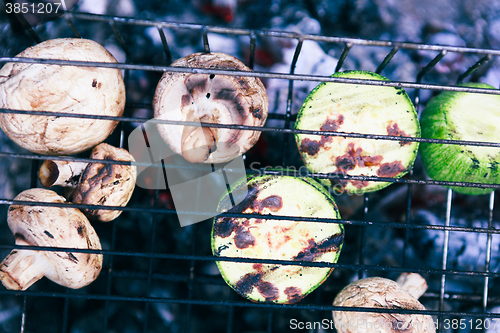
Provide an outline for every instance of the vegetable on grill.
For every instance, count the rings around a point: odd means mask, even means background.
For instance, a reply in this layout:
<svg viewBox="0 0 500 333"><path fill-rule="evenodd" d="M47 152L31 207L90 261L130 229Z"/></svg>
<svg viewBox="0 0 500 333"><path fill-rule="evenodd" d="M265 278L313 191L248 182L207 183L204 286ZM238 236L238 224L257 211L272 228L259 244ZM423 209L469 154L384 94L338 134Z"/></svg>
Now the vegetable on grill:
<svg viewBox="0 0 500 333"><path fill-rule="evenodd" d="M344 240L344 229L342 224L266 219L265 214L299 217L311 217L339 219L340 215L333 199L317 182L311 179L285 176L252 176L239 184L230 194L223 197L219 205L219 212L254 214L265 215L258 218L243 218L215 217L212 232L212 250L214 255L237 258L270 259L302 262L307 261L337 263ZM314 267L258 263L249 263L217 261L217 265L226 283L243 297L256 302L293 303L298 302L324 282L334 269L330 267ZM242 201L233 207L232 203L248 186L248 192Z"/></svg>
<svg viewBox="0 0 500 333"><path fill-rule="evenodd" d="M137 167L133 165L90 163L45 160L40 168L39 177L43 186L48 187L55 185L68 187L66 198L76 204L115 206L125 207L132 196L135 187L137 175ZM110 160L131 162L135 161L133 157L126 149L119 148L103 143L95 147L91 153L91 158L99 160ZM117 218L123 212L119 210L91 209L82 209L83 213L90 219L108 222Z"/></svg>
<svg viewBox="0 0 500 333"><path fill-rule="evenodd" d="M400 88L386 87L372 85L323 82L311 91L300 109L294 129L305 130L340 132L383 135L403 137L420 137L420 129L415 108L404 90ZM314 173L359 176L385 177L398 178L406 174L412 166L418 150L418 142L402 141L321 135L295 134L296 142L302 158L309 171ZM324 180L323 183L339 192L362 193L375 191L388 186L391 182L339 179ZM341 78L389 81L384 76L364 71L347 71L333 74L332 77Z"/></svg>
<svg viewBox="0 0 500 333"><path fill-rule="evenodd" d="M196 74L177 72L165 72L158 84L153 101L154 113L156 119L187 122L255 126L263 126L266 120L268 111L268 100L265 88L259 78L210 74ZM159 124L158 128L161 136L174 152L183 156L187 161L195 163L219 163L231 161L235 157L244 153L256 143L260 135L260 131L242 130L238 129L179 125ZM237 59L224 53L195 53L172 63L172 67L200 68L226 70L252 71Z"/></svg>
<svg viewBox="0 0 500 333"><path fill-rule="evenodd" d="M11 205L8 210L7 222L15 238L16 245L23 245L80 249L101 250L101 244L95 231L83 213L75 208L41 206ZM102 268L103 258L102 254L71 252L33 251L35 250L14 249L0 264L0 280L5 287L12 290L25 290L44 276L56 283L69 288L81 288L93 282L98 276ZM23 191L14 200L51 203L67 203L65 198L50 190L36 188Z"/></svg>
<svg viewBox="0 0 500 333"><path fill-rule="evenodd" d="M115 68L64 66L46 64L18 63L7 63L0 70L0 108L29 111L42 111L103 116L122 116L125 104L125 87L121 71ZM35 153L49 155L68 155L88 150L106 139L117 125L116 121L9 113L0 113L0 127L10 139L23 148ZM95 62L116 63L116 59L101 45L91 40L76 38L63 38L45 41L27 49L16 56L17 57Z"/></svg>
<svg viewBox="0 0 500 333"><path fill-rule="evenodd" d="M500 95L446 91L433 98L426 106L421 116L422 136L426 138L439 139L490 142L496 143L500 142ZM499 169L500 157L500 148L494 147L446 144L422 143L420 153L428 176L435 180L444 181L480 183L485 184L500 184L500 173ZM458 193L473 195L486 194L492 192L493 188L484 188L451 186ZM491 85L480 83L467 83L462 86L479 88L494 89Z"/></svg>
<svg viewBox="0 0 500 333"><path fill-rule="evenodd" d="M356 281L343 288L336 297L333 306L372 308L379 310L384 308L391 309L425 310L424 306L417 300L427 290L427 284L424 278L415 273L404 273L396 282L385 278L377 277L368 278ZM405 332L422 333L435 333L435 327L432 317L428 315L374 312L348 311L333 311L333 319L337 333L370 333L374 332L389 333Z"/></svg>

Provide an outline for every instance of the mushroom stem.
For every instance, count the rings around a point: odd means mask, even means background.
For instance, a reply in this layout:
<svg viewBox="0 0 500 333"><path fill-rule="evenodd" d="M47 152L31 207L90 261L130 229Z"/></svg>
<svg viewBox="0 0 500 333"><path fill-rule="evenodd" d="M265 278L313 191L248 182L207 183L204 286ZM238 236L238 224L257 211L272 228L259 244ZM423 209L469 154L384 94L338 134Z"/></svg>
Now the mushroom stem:
<svg viewBox="0 0 500 333"><path fill-rule="evenodd" d="M185 126L182 133L181 142L181 146L182 156L188 161L192 163L201 163L206 161L209 155L217 149L216 143L217 139L211 128L192 126ZM199 120L207 121L204 119L199 119L195 114L194 110L190 110L186 117L186 121L201 121Z"/></svg>
<svg viewBox="0 0 500 333"><path fill-rule="evenodd" d="M46 160L40 168L39 173L39 177L42 185L47 188L56 185L66 187L77 187L78 179L88 164L89 163L78 162L62 161L58 161Z"/></svg>
<svg viewBox="0 0 500 333"><path fill-rule="evenodd" d="M414 297L418 299L424 294L428 287L426 280L420 275L416 273L402 273L396 281L401 287L401 288L409 293Z"/></svg>
<svg viewBox="0 0 500 333"><path fill-rule="evenodd" d="M39 255L35 252L30 250L13 250L2 262L0 265L0 280L7 289L14 290L25 290L44 276L46 271L49 266L43 256Z"/></svg>

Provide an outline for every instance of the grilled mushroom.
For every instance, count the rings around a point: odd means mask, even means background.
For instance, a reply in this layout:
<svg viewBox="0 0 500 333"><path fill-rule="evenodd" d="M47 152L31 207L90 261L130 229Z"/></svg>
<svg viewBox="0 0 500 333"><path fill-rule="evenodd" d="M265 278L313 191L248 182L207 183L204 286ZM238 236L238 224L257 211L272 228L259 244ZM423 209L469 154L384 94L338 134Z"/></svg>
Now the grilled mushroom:
<svg viewBox="0 0 500 333"><path fill-rule="evenodd" d="M268 106L268 100L265 88L258 78L221 75L213 75L166 72L162 77L157 87L153 103L155 118L165 120L255 126L263 126L267 118ZM187 126L160 124L158 126L161 136L174 152L180 154L187 160L194 163L201 162L219 163L229 161L239 155L244 153L256 143L260 135L260 131L248 131L244 130L194 126ZM170 65L176 67L203 68L248 71L252 71L236 58L223 53L196 53L176 61Z"/></svg>
<svg viewBox="0 0 500 333"><path fill-rule="evenodd" d="M388 279L377 277L362 279L348 285L337 295L333 303L334 306L375 308L425 310L425 307L416 299L427 290L427 283L420 275L413 273L404 275L397 280L404 284L402 285ZM413 314L383 313L348 311L333 311L333 316L335 327L339 333L348 333L379 332L385 333L402 332L425 333L435 332L435 326L431 316L427 315Z"/></svg>
<svg viewBox="0 0 500 333"><path fill-rule="evenodd" d="M126 206L132 195L135 186L137 174L137 170L136 166L130 165L112 164L68 162L54 161L47 160L42 165L39 172L39 177L41 182L46 188L54 185L67 186L71 187L71 191L67 194L68 199L74 203L80 204L114 206ZM91 158L96 159L122 161L126 161L130 162L135 161L133 157L127 150L114 147L104 143L97 146L92 150ZM118 217L122 212L122 210L84 209L82 210L89 218L105 222L111 221Z"/></svg>
<svg viewBox="0 0 500 333"><path fill-rule="evenodd" d="M120 69L21 63L8 63L0 69L0 108L16 109L28 111L47 111L74 114L121 116L125 106L125 88ZM20 146L35 153L50 155L72 154L87 150L106 139L116 126L118 122L107 120L83 119L63 117L52 117L1 113L0 118L0 126L7 136ZM115 58L103 47L94 41L83 39L62 38L46 41L29 48L16 56L20 57L99 62L116 62Z"/></svg>
<svg viewBox="0 0 500 333"><path fill-rule="evenodd" d="M214 219L212 234L212 251L215 256L237 257L264 259L322 262L337 262L343 245L344 235L343 225L335 223L321 223L260 218L234 218L220 217ZM223 212L268 215L269 214L301 217L315 217L339 219L340 215L333 199L317 182L311 179L282 176L253 176L239 184L230 194L222 198L218 209ZM268 264L259 264L218 261L217 265L226 283L242 296L253 301L280 303L297 303L324 282L334 268ZM237 205L232 208L232 199L243 197L239 194L248 187L248 195Z"/></svg>
<svg viewBox="0 0 500 333"><path fill-rule="evenodd" d="M42 206L11 205L8 210L7 222L14 236L17 245L23 245L100 250L101 246L99 239L95 231L83 213L77 209ZM6 288L14 290L25 290L38 280L45 276L56 283L69 288L80 288L86 286L96 279L100 272L104 258L101 254L23 250L15 249L7 256L0 265L0 280ZM14 199L21 201L33 201L55 203L65 203L66 199L52 191L44 189L31 189L22 192Z"/></svg>

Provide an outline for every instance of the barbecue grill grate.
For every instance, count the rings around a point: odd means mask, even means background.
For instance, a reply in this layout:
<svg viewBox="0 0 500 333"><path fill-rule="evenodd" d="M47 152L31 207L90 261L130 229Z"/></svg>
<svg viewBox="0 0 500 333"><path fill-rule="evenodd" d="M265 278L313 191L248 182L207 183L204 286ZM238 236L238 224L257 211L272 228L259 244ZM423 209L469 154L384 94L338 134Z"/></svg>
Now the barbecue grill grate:
<svg viewBox="0 0 500 333"><path fill-rule="evenodd" d="M332 310L430 314L439 318L439 331L446 331L442 321L446 318L471 318L476 326L476 320L484 321L490 317L492 326L500 315L486 312L489 307L500 304L500 298L490 295L491 280L500 277L500 273L489 271L492 248L492 236L500 233L493 225L494 191L488 198L488 227L451 226L452 190L447 191L444 225L412 224L412 187L419 185L454 185L499 188L500 185L444 182L413 178L413 171L407 177L399 179L357 176L306 174L290 171L289 175L321 178L340 178L395 182L407 187L406 205L403 222L369 220L370 195L363 195L363 213L359 219L335 220L316 218L303 218L299 220L332 223L340 222L358 231L358 246L351 246L358 259L358 263L337 264L233 258L216 258L201 250L198 244L204 242L198 232L207 222L185 228L190 230L187 251L164 251L165 247L158 246L162 232L167 232L159 219L175 219L175 214L183 214L172 209L160 207L160 191L156 190L150 206L131 204L126 208L114 207L136 217L135 223L143 223L137 216L148 216L148 238L142 246L132 246L133 250L116 250L120 220L114 223L96 226L105 249L101 251L23 246L0 244L0 250L8 251L20 248L48 251L103 253L106 263L99 279L104 288L72 291L50 286L45 290L34 287L24 292L0 290L0 295L15 298L22 305L22 316L19 331L24 332L37 327L28 323L36 311L31 304L38 300L57 299L62 302L61 313L57 314L58 330L66 332L76 324L76 315L70 311L80 299L98 308L103 318L100 331L107 332L112 329L111 316L115 302L125 302L144 305L139 319L143 333L151 330L151 307L157 303L183 307L183 317L175 319L179 331L189 332L194 326L192 320L194 308L209 312L213 310L226 320L226 332L238 331L236 323L238 316L243 316L242 309L264 309L258 313L266 315L266 332L289 327L290 313L306 310L313 314L308 320L315 321L331 317ZM88 24L105 23L127 55L132 53L122 32L128 27L156 27L163 45L166 63L170 63L172 58L164 29L198 31L202 40L205 53L210 51L208 33L249 37L249 66L253 68L257 38L279 38L298 41L288 74L176 68L128 63L95 63L2 57L0 63L21 62L120 68L125 71L125 81L133 71L173 71L194 73L256 76L265 79L289 80L286 114L270 114L268 118L281 121L284 126L259 128L244 126L203 124L203 126L248 129L277 133L283 138L281 166L288 165L288 151L294 148L290 142L291 134L302 133L384 140L411 141L500 147L500 142L463 142L352 133L336 133L316 131L300 131L292 129L292 105L294 80L339 82L387 86L414 89L414 103L419 111L420 90L447 90L496 94L500 91L421 82L425 75L431 71L448 52L480 59L457 79L461 81L496 56L500 55L500 50L432 45L300 34L285 32L225 28L195 24L165 22L68 12L61 17L76 37L82 37L74 21ZM303 301L295 305L259 304L237 299L220 278L200 273L197 265L215 260L329 267L358 273L361 279L368 271L379 273L415 272L427 275L439 282L438 288L429 290L423 297L437 306L426 311L392 309L341 308L330 305L333 299L322 295L323 286ZM434 59L420 70L414 82L390 82L335 78L314 75L294 74L303 44L307 40L342 45L343 49L335 70L339 72L352 47L370 46L387 49L387 55L375 71L381 73L399 50L431 51L437 53ZM448 243L451 231L487 234L487 251L484 271L449 269ZM403 232L405 241L400 262L395 265L365 265L366 251L363 245L368 227L393 228ZM443 233L442 264L440 268L413 268L407 261L408 244L413 230L434 230ZM446 284L449 276L480 277L484 286L481 294L464 294L447 291ZM33 114L82 118L115 119L120 121L118 140L122 148L130 123L145 123L149 118L57 114L53 112L29 112ZM0 151L0 158L31 160L31 186L36 187L39 162L44 156ZM197 284L223 286L227 299L195 298ZM184 297L172 297L152 294L155 281L178 285L185 290ZM122 279L139 280L144 285L140 293L113 293L115 285ZM186 265L189 272L167 274L155 272L155 262ZM142 261L141 269L116 269L117 260ZM61 205L0 199L0 205L19 204L57 206ZM460 302L465 310L447 310L445 301ZM33 28L26 31L38 44L42 39ZM152 107L148 105L128 103L127 110ZM84 158L50 157L56 160L92 161ZM344 285L330 287L329 295L335 295ZM71 204L64 207L93 208L103 207ZM1 113L27 113L19 110L0 109ZM297 220L292 217L273 216L265 218ZM277 174L283 171L259 170L264 174ZM224 213L223 216L240 217L249 215ZM169 124L187 124L183 122L158 121ZM125 163L102 159L101 163ZM335 276L331 276L328 282L334 284ZM248 168L248 175L257 172ZM164 163L162 167L173 167Z"/></svg>

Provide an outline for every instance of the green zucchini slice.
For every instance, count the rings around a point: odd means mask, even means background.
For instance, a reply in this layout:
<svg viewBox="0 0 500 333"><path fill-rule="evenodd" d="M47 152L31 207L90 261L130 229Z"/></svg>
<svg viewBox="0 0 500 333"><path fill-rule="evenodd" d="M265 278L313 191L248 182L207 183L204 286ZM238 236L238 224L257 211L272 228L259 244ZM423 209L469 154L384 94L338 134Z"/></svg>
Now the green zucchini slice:
<svg viewBox="0 0 500 333"><path fill-rule="evenodd" d="M500 142L500 95L458 92L447 91L441 93L428 102L421 116L422 135L426 138L490 142ZM428 176L435 180L461 182L471 182L489 184L500 184L499 166L500 160L500 149L495 147L487 147L444 144L422 143L420 152ZM491 193L493 188L480 188L452 186L453 190L463 194L475 195ZM491 85L480 83L467 83L462 86L493 89Z"/></svg>
<svg viewBox="0 0 500 333"><path fill-rule="evenodd" d="M295 129L306 130L343 132L411 137L420 137L420 128L416 111L406 92L400 88L340 83L323 82L310 92L300 110L295 125ZM350 175L355 176L362 175L366 176L399 178L406 174L413 165L418 149L418 142L368 139L336 136L295 134L296 142L306 167L313 173ZM372 192L387 187L391 182L352 180L332 180L322 181L327 186L332 186L337 192L360 193ZM389 81L379 74L364 71L347 71L333 74L332 77Z"/></svg>
<svg viewBox="0 0 500 333"><path fill-rule="evenodd" d="M340 215L332 196L318 183L311 179L282 176L264 176L252 176L242 181L232 193L223 197L219 204L219 212L255 214L265 215L261 218L241 218L215 217L212 231L212 249L214 256L301 261L319 261L333 263L338 261L344 238L344 229L342 224L334 223L323 223L265 219L266 214L302 217L315 217L339 219ZM270 264L217 261L217 266L227 284L243 297L256 302L296 303L324 282L334 268ZM235 196L247 186L248 194L242 202L233 207L231 203L231 195Z"/></svg>

